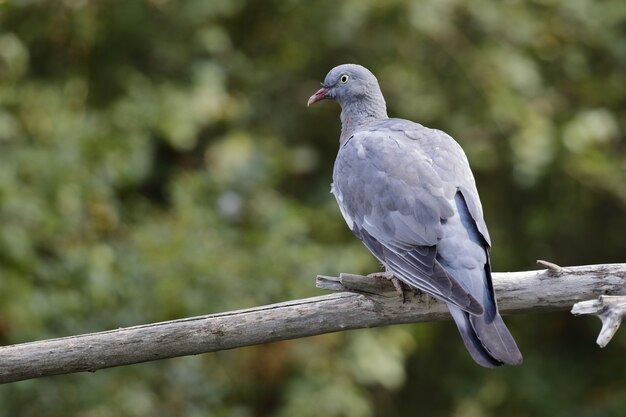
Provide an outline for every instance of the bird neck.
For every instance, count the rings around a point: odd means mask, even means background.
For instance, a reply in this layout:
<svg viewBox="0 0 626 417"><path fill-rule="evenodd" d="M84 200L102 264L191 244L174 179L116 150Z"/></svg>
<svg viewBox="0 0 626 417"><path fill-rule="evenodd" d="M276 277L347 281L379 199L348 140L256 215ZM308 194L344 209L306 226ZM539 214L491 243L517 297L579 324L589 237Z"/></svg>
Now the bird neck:
<svg viewBox="0 0 626 417"><path fill-rule="evenodd" d="M341 119L342 125L342 129L340 139L340 146L357 131L361 129L365 126L371 123L388 118L385 101L381 94L380 96L368 97L362 98L358 101L342 105Z"/></svg>

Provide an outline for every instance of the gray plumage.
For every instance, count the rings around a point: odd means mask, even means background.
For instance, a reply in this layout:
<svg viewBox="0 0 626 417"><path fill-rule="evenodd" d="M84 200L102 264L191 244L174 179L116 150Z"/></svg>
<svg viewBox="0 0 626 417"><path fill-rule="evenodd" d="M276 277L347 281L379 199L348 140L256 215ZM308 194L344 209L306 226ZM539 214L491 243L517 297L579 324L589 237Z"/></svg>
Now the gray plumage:
<svg viewBox="0 0 626 417"><path fill-rule="evenodd" d="M520 364L522 356L498 312L491 279L489 252L491 243L474 179L466 157L460 146L447 134L407 120L388 118L384 99L375 76L363 66L347 64L333 68L326 77L321 89L309 99L309 105L323 99L333 99L341 105L342 128L339 151L335 164L331 190L350 229L394 276L409 285L446 302L467 348L474 360L482 366L492 367L504 364Z"/></svg>

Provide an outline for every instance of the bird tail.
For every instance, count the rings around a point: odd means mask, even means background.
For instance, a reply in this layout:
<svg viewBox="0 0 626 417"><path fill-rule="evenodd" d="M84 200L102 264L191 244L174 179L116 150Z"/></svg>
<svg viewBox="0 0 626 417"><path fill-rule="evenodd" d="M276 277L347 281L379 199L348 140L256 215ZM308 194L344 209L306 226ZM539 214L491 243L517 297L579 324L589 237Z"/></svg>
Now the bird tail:
<svg viewBox="0 0 626 417"><path fill-rule="evenodd" d="M513 338L501 317L497 311L492 315L487 313L479 316L472 315L464 311L453 305L448 304L448 307L466 347L472 357L479 365L490 368L496 367L504 364L515 365L521 364L523 360L522 356Z"/></svg>

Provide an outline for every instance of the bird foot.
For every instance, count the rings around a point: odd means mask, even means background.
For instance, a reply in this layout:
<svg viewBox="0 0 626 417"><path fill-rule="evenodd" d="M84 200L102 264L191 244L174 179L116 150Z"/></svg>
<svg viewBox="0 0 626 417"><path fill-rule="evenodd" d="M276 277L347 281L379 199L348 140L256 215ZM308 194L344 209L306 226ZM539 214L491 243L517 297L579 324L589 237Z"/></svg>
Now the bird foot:
<svg viewBox="0 0 626 417"><path fill-rule="evenodd" d="M392 272L376 272L367 275L368 277L373 278L385 279L391 281L394 287L403 304L405 301L405 296L404 289L400 280L394 276Z"/></svg>

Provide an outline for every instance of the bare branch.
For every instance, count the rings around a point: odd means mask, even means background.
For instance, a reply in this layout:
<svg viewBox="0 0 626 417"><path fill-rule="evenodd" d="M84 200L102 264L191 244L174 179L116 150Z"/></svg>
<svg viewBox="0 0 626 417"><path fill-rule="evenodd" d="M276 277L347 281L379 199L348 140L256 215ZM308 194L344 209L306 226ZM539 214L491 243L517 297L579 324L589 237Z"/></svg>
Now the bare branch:
<svg viewBox="0 0 626 417"><path fill-rule="evenodd" d="M444 319L449 317L445 304L419 292L408 292L405 304L399 299L392 284L385 280L343 273L340 278L320 276L317 282L319 287L344 292L246 309L88 334L0 347L0 383L4 383L51 375L88 371L180 356L210 352L352 329ZM564 268L545 270L494 274L494 286L498 296L500 311L507 313L566 310L576 303L603 295L626 295L626 264L608 264Z"/></svg>
<svg viewBox="0 0 626 417"><path fill-rule="evenodd" d="M602 328L596 342L602 348L608 344L620 326L622 318L626 317L626 296L608 296L602 295L596 300L592 300L580 302L574 305L571 311L574 315L590 314L595 315L602 321Z"/></svg>

